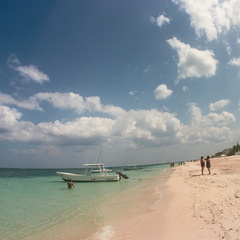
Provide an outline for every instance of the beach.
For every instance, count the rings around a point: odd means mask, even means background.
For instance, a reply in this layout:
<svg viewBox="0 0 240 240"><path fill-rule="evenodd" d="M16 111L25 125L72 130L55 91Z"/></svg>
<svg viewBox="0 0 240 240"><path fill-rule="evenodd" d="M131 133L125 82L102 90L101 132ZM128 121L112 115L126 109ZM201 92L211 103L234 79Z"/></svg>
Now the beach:
<svg viewBox="0 0 240 240"><path fill-rule="evenodd" d="M130 180L126 180L116 183L75 183L76 188L71 190L67 189L67 185L57 176L53 170L2 170L2 174L7 176L1 179L1 194L0 198L2 206L0 220L2 227L0 233L0 238L6 240L30 240L34 239L43 240L57 239L62 240L182 240L193 240L240 239L240 229L239 225L240 209L240 156L219 158L211 159L211 175L205 167L203 176L201 172L200 161L187 162L182 165L175 164L174 169L167 165L163 166L149 166L139 171L129 171Z"/></svg>
<svg viewBox="0 0 240 240"><path fill-rule="evenodd" d="M144 214L122 222L118 222L114 227L114 233L111 239L118 240L176 240L198 240L205 239L209 240L222 239L231 239L235 240L240 239L240 229L239 225L240 209L240 155L235 156L218 158L211 159L211 174L208 174L208 170L204 168L204 176L201 173L200 161L187 162L183 165L177 166L173 169L171 175L164 185L161 187L162 195L161 199L152 205L149 212Z"/></svg>

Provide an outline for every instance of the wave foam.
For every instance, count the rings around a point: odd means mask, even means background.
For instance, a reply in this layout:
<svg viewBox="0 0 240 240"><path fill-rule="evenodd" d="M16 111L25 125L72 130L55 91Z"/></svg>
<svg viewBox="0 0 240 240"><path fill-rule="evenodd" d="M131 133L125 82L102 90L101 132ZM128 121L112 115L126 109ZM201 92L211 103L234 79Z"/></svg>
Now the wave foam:
<svg viewBox="0 0 240 240"><path fill-rule="evenodd" d="M108 240L112 237L114 236L115 232L113 227L111 226L107 226L109 225L105 226L98 232L93 235L89 238L86 239L88 240Z"/></svg>

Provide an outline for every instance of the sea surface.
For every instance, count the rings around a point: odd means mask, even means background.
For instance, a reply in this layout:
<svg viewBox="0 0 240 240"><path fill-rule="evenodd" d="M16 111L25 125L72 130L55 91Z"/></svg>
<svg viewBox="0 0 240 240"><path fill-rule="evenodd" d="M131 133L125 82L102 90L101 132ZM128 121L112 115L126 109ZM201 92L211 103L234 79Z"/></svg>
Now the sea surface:
<svg viewBox="0 0 240 240"><path fill-rule="evenodd" d="M81 172L83 169L8 169L0 168L0 239L3 240L76 240L106 240L114 234L114 226L118 221L122 221L136 217L140 214L148 213L155 202L161 200L161 187L166 180L170 172L168 165L150 165L148 166L142 166L142 169L138 170L125 171L121 168L116 168L112 171L119 170L128 175L129 179L123 179L119 182L91 183L75 183L75 189L68 189L67 184L56 175L56 171Z"/></svg>

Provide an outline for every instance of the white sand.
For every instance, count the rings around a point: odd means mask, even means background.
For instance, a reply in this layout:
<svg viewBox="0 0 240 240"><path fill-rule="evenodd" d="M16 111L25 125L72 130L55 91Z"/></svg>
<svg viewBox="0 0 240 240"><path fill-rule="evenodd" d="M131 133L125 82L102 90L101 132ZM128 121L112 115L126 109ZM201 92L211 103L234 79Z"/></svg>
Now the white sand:
<svg viewBox="0 0 240 240"><path fill-rule="evenodd" d="M194 240L207 239L205 240L225 239L230 239L235 240L240 239L240 156L233 156L234 157L211 159L211 170L213 174L209 175L207 169L204 170L205 175L201 175L201 171L200 162L190 162L175 168L171 176L167 182L163 190L163 199L153 206L154 211L152 212L124 222L115 226L115 234L112 239L117 240Z"/></svg>

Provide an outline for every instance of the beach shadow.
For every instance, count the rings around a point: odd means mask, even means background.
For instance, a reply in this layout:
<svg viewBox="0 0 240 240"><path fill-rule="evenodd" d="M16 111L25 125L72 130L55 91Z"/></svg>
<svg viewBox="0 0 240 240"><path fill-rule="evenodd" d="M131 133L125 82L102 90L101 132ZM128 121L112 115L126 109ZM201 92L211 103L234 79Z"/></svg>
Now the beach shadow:
<svg viewBox="0 0 240 240"><path fill-rule="evenodd" d="M204 176L208 176L217 175L217 173L213 173L211 174L194 174L189 176L191 177L195 177Z"/></svg>
<svg viewBox="0 0 240 240"><path fill-rule="evenodd" d="M192 177L204 176L201 174L192 174L194 175L189 175Z"/></svg>

